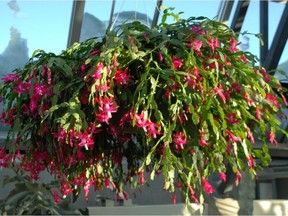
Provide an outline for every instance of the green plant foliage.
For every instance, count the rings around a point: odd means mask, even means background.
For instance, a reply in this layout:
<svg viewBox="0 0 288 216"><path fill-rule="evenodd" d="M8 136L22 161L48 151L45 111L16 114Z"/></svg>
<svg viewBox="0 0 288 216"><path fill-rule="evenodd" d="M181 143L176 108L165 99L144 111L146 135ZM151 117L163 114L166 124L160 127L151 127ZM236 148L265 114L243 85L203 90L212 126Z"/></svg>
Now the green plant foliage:
<svg viewBox="0 0 288 216"><path fill-rule="evenodd" d="M144 171L151 172L152 179L155 173L164 175L163 189L173 193L179 189L184 193L187 201L202 202L202 193L212 193L214 190L207 180L211 173L218 173L225 182L226 165L230 164L237 177L237 181L241 180L241 171L249 167L252 176L270 161L267 144L277 144L276 137L279 132L286 134L280 127L281 109L284 105L281 84L260 66L253 54L238 49L237 35L225 25L219 22L202 17L194 17L183 19L165 9L162 24L150 29L138 22L125 23L107 34L103 39L93 38L81 43L77 43L58 55L40 50L36 51L23 70L16 70L2 80L0 91L3 104L2 122L11 126L3 153L7 165L13 163L19 149L26 148L26 154L20 157L20 168L31 173L31 178L37 180L39 173L46 169L61 180L61 192L65 196L73 192L78 193L83 187L86 197L92 185L97 191L107 187L114 187L118 196L127 196L122 184L130 184L133 188L145 184ZM174 17L176 22L171 25L164 22L169 15ZM263 149L257 150L252 146L258 141L263 142ZM4 154L7 149L9 154Z"/></svg>
<svg viewBox="0 0 288 216"><path fill-rule="evenodd" d="M3 180L3 187L9 184L16 185L10 192L2 203L0 203L0 214L3 215L73 215L75 214L73 209L67 200L62 201L59 205L55 203L53 193L51 192L51 188L57 186L52 182L49 184L40 184L33 182L28 178L24 176L17 175L13 177L5 176Z"/></svg>

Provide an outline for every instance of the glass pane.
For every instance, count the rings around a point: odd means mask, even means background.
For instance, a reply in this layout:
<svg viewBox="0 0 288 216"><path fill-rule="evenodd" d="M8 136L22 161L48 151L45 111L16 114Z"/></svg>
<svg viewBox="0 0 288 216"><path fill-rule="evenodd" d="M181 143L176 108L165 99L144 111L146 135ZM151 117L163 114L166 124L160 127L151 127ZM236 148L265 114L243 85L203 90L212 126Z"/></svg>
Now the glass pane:
<svg viewBox="0 0 288 216"><path fill-rule="evenodd" d="M86 1L80 39L81 42L89 38L94 37L101 37L104 35L107 28L109 24L111 9L113 2L112 0L102 0L90 1ZM125 22L139 21L148 26L151 26L156 4L156 0L155 1L149 0L135 0L133 1L117 0L115 6L113 17L113 24L112 28Z"/></svg>
<svg viewBox="0 0 288 216"><path fill-rule="evenodd" d="M259 15L260 17L259 1L250 1L250 2L246 15L244 19L243 25L241 29L241 33L246 32L253 34L259 34L260 32L260 26ZM243 35L239 36L239 40L241 43L240 48L243 50L248 51L255 55L259 57L260 55L260 40L256 36L248 34Z"/></svg>
<svg viewBox="0 0 288 216"><path fill-rule="evenodd" d="M112 0L103 0L91 1L89 0L85 2L85 6L82 25L81 28L80 41L84 41L89 38L96 37L102 37L105 33L109 21L111 10L112 4Z"/></svg>
<svg viewBox="0 0 288 216"><path fill-rule="evenodd" d="M184 12L184 13L180 15L180 18L184 18L185 19L191 17L197 17L202 16L207 17L211 19L215 19L218 13L218 12L220 5L221 0L204 0L206 1L200 0L181 0L177 1L173 0L164 0L163 2L163 6L167 7L165 8L170 8L170 7L174 8L173 12L175 13ZM161 20L162 15L159 19L160 22ZM172 18L170 21L173 22Z"/></svg>
<svg viewBox="0 0 288 216"><path fill-rule="evenodd" d="M1 77L5 74L9 73L14 69L23 65L36 49L42 49L47 52L53 52L57 54L66 48L71 16L72 4L72 0L58 1L19 1L14 0L10 1L0 1L0 18L1 22L0 39L0 59Z"/></svg>
<svg viewBox="0 0 288 216"><path fill-rule="evenodd" d="M28 60L36 49L42 49L47 52L53 52L57 54L66 49L72 8L72 0L58 1L15 1L17 0L6 1L0 0L0 18L1 22L0 37L0 80L5 75L12 72L15 68L21 68ZM5 133L1 133L1 131L8 129L0 124L0 138L5 137Z"/></svg>

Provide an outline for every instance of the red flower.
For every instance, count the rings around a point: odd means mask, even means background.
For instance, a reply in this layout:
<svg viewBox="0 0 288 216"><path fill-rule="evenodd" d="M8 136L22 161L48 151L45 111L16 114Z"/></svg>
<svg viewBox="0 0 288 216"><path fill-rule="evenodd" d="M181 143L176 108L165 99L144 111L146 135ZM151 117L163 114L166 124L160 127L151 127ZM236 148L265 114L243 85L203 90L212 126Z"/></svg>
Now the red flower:
<svg viewBox="0 0 288 216"><path fill-rule="evenodd" d="M213 193L215 190L209 182L204 178L203 177L202 182L204 187L204 191L209 194Z"/></svg>

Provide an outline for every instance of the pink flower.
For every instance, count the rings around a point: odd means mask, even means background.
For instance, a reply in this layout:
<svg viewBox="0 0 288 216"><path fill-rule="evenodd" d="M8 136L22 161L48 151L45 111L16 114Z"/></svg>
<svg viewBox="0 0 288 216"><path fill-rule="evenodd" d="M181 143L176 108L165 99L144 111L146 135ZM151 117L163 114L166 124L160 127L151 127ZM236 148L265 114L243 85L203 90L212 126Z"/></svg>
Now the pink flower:
<svg viewBox="0 0 288 216"><path fill-rule="evenodd" d="M214 87L213 90L215 93L215 95L219 95L220 99L225 103L226 103L226 99L223 93L224 92L221 83L219 87Z"/></svg>
<svg viewBox="0 0 288 216"><path fill-rule="evenodd" d="M255 163L253 158L251 154L248 158L247 156L246 159L248 163L249 167L254 168L255 168Z"/></svg>
<svg viewBox="0 0 288 216"><path fill-rule="evenodd" d="M253 134L248 126L247 127L247 136L251 141L254 145L255 142Z"/></svg>
<svg viewBox="0 0 288 216"><path fill-rule="evenodd" d="M177 197L175 193L172 195L172 203L175 205L177 202Z"/></svg>
<svg viewBox="0 0 288 216"><path fill-rule="evenodd" d="M142 185L144 185L145 181L144 170L142 170L138 172L139 183Z"/></svg>
<svg viewBox="0 0 288 216"><path fill-rule="evenodd" d="M20 75L21 74L8 74L6 75L1 79L5 82L12 82L18 79L19 79Z"/></svg>
<svg viewBox="0 0 288 216"><path fill-rule="evenodd" d="M267 100L271 103L277 108L280 108L280 106L278 102L277 97L272 94L268 93L266 95L266 100Z"/></svg>
<svg viewBox="0 0 288 216"><path fill-rule="evenodd" d="M224 172L220 172L219 174L220 176L220 178L225 184L226 180L226 174Z"/></svg>
<svg viewBox="0 0 288 216"><path fill-rule="evenodd" d="M203 177L202 181L204 189L205 192L209 194L213 193L215 190L209 182L204 178Z"/></svg>
<svg viewBox="0 0 288 216"><path fill-rule="evenodd" d="M229 40L230 45L229 50L235 53L238 52L237 46L241 43L239 41L237 44L237 40L233 37L232 36Z"/></svg>
<svg viewBox="0 0 288 216"><path fill-rule="evenodd" d="M94 67L95 69L95 71L93 75L92 76L95 81L101 78L102 76L102 71L104 68L104 67L103 63L100 63Z"/></svg>
<svg viewBox="0 0 288 216"><path fill-rule="evenodd" d="M82 133L80 133L75 135L76 138L80 140L80 143L77 145L82 147L83 145L86 149L86 150L90 149L90 150L94 148L94 141L90 134L89 134L86 132Z"/></svg>
<svg viewBox="0 0 288 216"><path fill-rule="evenodd" d="M45 95L50 96L54 93L53 92L50 88L49 90L49 86L45 84L35 84L33 87L33 95L37 96L41 96Z"/></svg>
<svg viewBox="0 0 288 216"><path fill-rule="evenodd" d="M148 122L147 116L143 110L139 116L139 114L135 114L136 124L137 127L142 128L144 128L142 129L146 132L147 131L146 128L147 127L149 123Z"/></svg>
<svg viewBox="0 0 288 216"><path fill-rule="evenodd" d="M128 68L127 68L123 71L119 69L117 69L115 75L114 79L116 84L118 85L122 85L127 86L129 84L129 80L132 76L128 74L127 76Z"/></svg>
<svg viewBox="0 0 288 216"><path fill-rule="evenodd" d="M228 113L226 118L227 124L236 124L240 121L236 116L236 112L232 113Z"/></svg>
<svg viewBox="0 0 288 216"><path fill-rule="evenodd" d="M238 94L241 93L241 88L238 83L232 83L231 88L232 86L232 90L233 88Z"/></svg>
<svg viewBox="0 0 288 216"><path fill-rule="evenodd" d="M16 83L19 84L15 87L13 89L14 92L17 93L21 94L28 93L30 89L31 83L26 83L19 81Z"/></svg>
<svg viewBox="0 0 288 216"><path fill-rule="evenodd" d="M54 199L55 203L60 204L60 198L58 193L55 189L54 191L54 195L53 193L54 197Z"/></svg>
<svg viewBox="0 0 288 216"><path fill-rule="evenodd" d="M237 142L242 140L240 138L235 136L231 131L227 130L225 131L226 133L226 135L228 135L232 142Z"/></svg>
<svg viewBox="0 0 288 216"><path fill-rule="evenodd" d="M98 110L99 108L99 113L97 114L96 115L99 122L104 122L108 123L108 122L112 117L112 113L116 113L118 108L118 106L116 106L114 101L112 97L108 98L109 97L102 97L98 98L95 98L95 103L97 103L99 105Z"/></svg>
<svg viewBox="0 0 288 216"><path fill-rule="evenodd" d="M275 135L274 131L270 131L272 132L268 133L270 143L277 145L278 143L275 137Z"/></svg>
<svg viewBox="0 0 288 216"><path fill-rule="evenodd" d="M159 132L157 128L160 128L161 125L160 124L156 124L150 121L148 121L147 130L148 135L153 137L155 140L157 136L157 134L161 134L161 132Z"/></svg>
<svg viewBox="0 0 288 216"><path fill-rule="evenodd" d="M208 40L207 44L211 47L212 53L214 53L215 49L220 46L218 39L219 38L215 38L209 37Z"/></svg>
<svg viewBox="0 0 288 216"><path fill-rule="evenodd" d="M237 169L236 172L236 180L235 181L236 185L238 185L242 179L242 175L240 171Z"/></svg>
<svg viewBox="0 0 288 216"><path fill-rule="evenodd" d="M184 134L182 133L184 132L178 132L180 133L173 134L173 141L175 145L175 149L179 151L182 151L184 148L184 144L185 146L188 142Z"/></svg>
<svg viewBox="0 0 288 216"><path fill-rule="evenodd" d="M172 59L173 68L171 69L178 70L182 67L183 63L183 62L180 58L173 56Z"/></svg>

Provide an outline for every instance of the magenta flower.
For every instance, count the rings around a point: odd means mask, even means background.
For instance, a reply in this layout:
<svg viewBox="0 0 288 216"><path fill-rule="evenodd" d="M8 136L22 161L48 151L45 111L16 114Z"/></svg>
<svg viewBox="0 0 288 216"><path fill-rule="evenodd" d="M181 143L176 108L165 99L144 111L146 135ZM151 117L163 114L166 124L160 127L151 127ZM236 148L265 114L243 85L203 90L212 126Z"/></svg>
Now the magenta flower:
<svg viewBox="0 0 288 216"><path fill-rule="evenodd" d="M101 79L102 75L102 71L104 68L104 67L103 63L100 63L93 68L95 68L95 72L92 76L95 81L99 79Z"/></svg>
<svg viewBox="0 0 288 216"><path fill-rule="evenodd" d="M203 177L202 181L204 189L205 192L209 194L213 193L215 190L209 182L204 178Z"/></svg>
<svg viewBox="0 0 288 216"><path fill-rule="evenodd" d="M188 142L184 134L182 133L184 132L181 132L173 134L173 142L175 145L175 149L178 151L182 151L184 148L184 144L185 146Z"/></svg>
<svg viewBox="0 0 288 216"><path fill-rule="evenodd" d="M226 180L226 174L224 172L220 172L219 174L220 176L220 178L225 184Z"/></svg>
<svg viewBox="0 0 288 216"><path fill-rule="evenodd" d="M271 104L277 108L280 108L280 105L279 105L277 97L272 94L268 93L266 95L266 100L267 100L271 103L273 103Z"/></svg>
<svg viewBox="0 0 288 216"><path fill-rule="evenodd" d="M241 139L233 134L231 131L227 130L225 131L227 136L229 136L229 138L230 138L232 142L236 142L241 141Z"/></svg>
<svg viewBox="0 0 288 216"><path fill-rule="evenodd" d="M228 113L226 118L227 124L236 124L241 121L240 120L240 119L237 118L236 113L236 112L232 113Z"/></svg>
<svg viewBox="0 0 288 216"><path fill-rule="evenodd" d="M55 203L60 204L60 198L58 193L55 189L53 195L54 195L54 199Z"/></svg>
<svg viewBox="0 0 288 216"><path fill-rule="evenodd" d="M183 63L182 59L181 59L177 57L173 56L172 59L172 63L173 65L172 69L177 70L178 70L182 67Z"/></svg>
<svg viewBox="0 0 288 216"><path fill-rule="evenodd" d="M33 88L33 95L38 96L43 96L45 95L50 96L54 93L53 92L50 88L49 90L49 86L45 84L35 84Z"/></svg>
<svg viewBox="0 0 288 216"><path fill-rule="evenodd" d="M215 49L220 46L218 39L219 38L215 38L209 37L207 43L210 47L212 51L213 54L215 50Z"/></svg>
<svg viewBox="0 0 288 216"><path fill-rule="evenodd" d="M19 81L16 83L19 84L15 87L13 89L14 92L20 94L28 93L30 89L31 83L26 83Z"/></svg>
<svg viewBox="0 0 288 216"><path fill-rule="evenodd" d="M1 79L5 82L12 82L19 79L20 75L21 74L8 74L6 75Z"/></svg>
<svg viewBox="0 0 288 216"><path fill-rule="evenodd" d="M250 157L246 157L246 159L250 168L255 168L255 163L254 159L252 155L248 156Z"/></svg>
<svg viewBox="0 0 288 216"><path fill-rule="evenodd" d="M234 89L238 94L241 93L241 88L239 84L237 83L232 83L231 85L232 89Z"/></svg>
<svg viewBox="0 0 288 216"><path fill-rule="evenodd" d="M157 128L160 128L161 125L160 124L156 124L150 121L148 121L147 130L148 135L153 137L155 139L157 136L157 134L161 134L161 132L159 132Z"/></svg>
<svg viewBox="0 0 288 216"><path fill-rule="evenodd" d="M80 133L75 135L76 138L80 140L80 143L77 145L82 147L83 145L87 151L89 148L90 150L94 148L94 141L92 136L91 138L91 135L86 132L82 133Z"/></svg>
<svg viewBox="0 0 288 216"><path fill-rule="evenodd" d="M224 94L222 93L224 92L221 83L219 87L214 87L213 90L215 93L215 95L219 95L220 99L225 103L226 103L226 99Z"/></svg>
<svg viewBox="0 0 288 216"><path fill-rule="evenodd" d="M256 107L256 117L259 121L261 118L261 108L260 107Z"/></svg>
<svg viewBox="0 0 288 216"><path fill-rule="evenodd" d="M127 75L128 69L127 67L124 71L123 71L119 69L117 69L115 75L114 79L116 84L118 85L122 85L127 86L129 84L129 80L132 76L128 74Z"/></svg>
<svg viewBox="0 0 288 216"><path fill-rule="evenodd" d="M230 45L229 49L230 51L235 53L238 52L238 48L237 47L240 43L239 41L238 43L234 37L231 37L229 40Z"/></svg>
<svg viewBox="0 0 288 216"><path fill-rule="evenodd" d="M101 98L95 98L95 103L97 103L99 105L98 110L99 108L99 113L97 114L96 115L99 122L104 122L108 123L109 119L113 118L112 117L112 113L116 113L117 111L118 106L116 106L114 101L112 97L109 98L105 97Z"/></svg>
<svg viewBox="0 0 288 216"><path fill-rule="evenodd" d="M148 125L149 124L148 121L147 117L144 111L143 110L139 116L139 114L135 114L136 124L137 127L142 128L144 128L142 129L146 132L147 131L146 128Z"/></svg>

